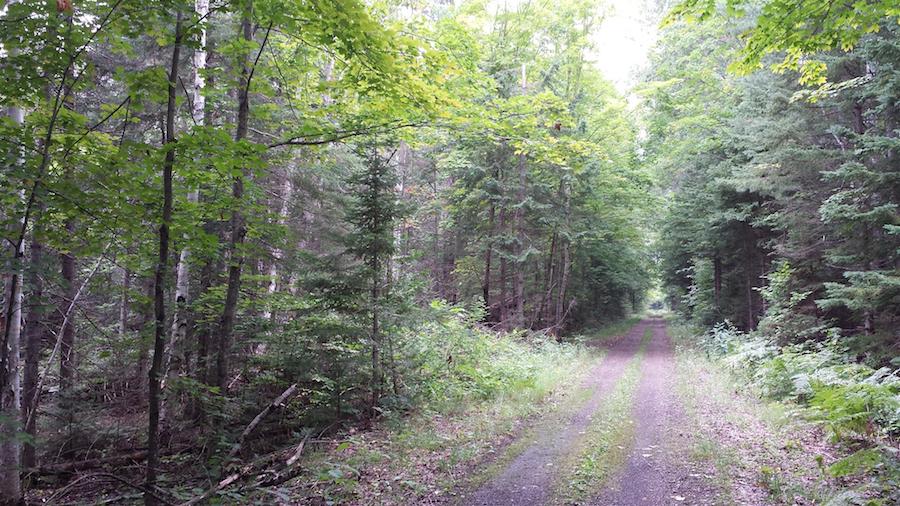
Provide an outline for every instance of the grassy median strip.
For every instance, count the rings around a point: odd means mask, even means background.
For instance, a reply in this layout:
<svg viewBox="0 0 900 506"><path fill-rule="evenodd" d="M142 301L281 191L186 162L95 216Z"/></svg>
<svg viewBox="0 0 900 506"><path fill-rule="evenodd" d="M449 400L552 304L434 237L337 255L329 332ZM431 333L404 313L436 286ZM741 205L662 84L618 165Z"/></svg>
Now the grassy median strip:
<svg viewBox="0 0 900 506"><path fill-rule="evenodd" d="M554 498L551 504L581 504L597 493L614 471L624 463L631 448L634 435L634 421L632 417L632 408L641 370L641 365L646 347L652 337L652 329L647 329L643 336L639 350L631 360L614 388L597 411L584 435L577 451L573 453L571 458L560 467Z"/></svg>

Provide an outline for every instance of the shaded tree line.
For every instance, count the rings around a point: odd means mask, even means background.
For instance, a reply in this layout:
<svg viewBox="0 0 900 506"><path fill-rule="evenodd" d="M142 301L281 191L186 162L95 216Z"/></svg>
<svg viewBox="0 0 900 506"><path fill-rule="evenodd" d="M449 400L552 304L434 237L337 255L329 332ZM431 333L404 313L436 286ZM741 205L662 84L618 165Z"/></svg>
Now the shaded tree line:
<svg viewBox="0 0 900 506"><path fill-rule="evenodd" d="M664 176L671 199L661 223L661 266L670 304L706 324L728 320L749 331L758 328L784 344L841 334L860 344L861 353L887 360L896 348L896 328L900 301L898 261L898 118L896 82L900 51L896 17L873 2L854 10L820 11L806 4L791 12L773 4L736 19L709 9L703 24L674 23L665 31L644 84L649 127L648 158ZM773 20L798 17L816 28L804 39L778 38L771 32ZM840 35L852 49L837 46L830 33L841 28L832 16L858 16L859 27L877 24L881 30L847 30ZM696 1L681 6L698 7Z"/></svg>

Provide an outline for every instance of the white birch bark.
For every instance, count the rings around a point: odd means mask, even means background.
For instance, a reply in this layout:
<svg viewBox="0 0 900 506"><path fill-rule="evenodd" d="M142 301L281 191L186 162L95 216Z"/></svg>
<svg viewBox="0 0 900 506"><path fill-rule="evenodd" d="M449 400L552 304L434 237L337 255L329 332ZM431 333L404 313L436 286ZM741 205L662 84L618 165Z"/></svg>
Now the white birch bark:
<svg viewBox="0 0 900 506"><path fill-rule="evenodd" d="M206 18L209 12L209 0L196 0L195 9L197 16L202 19L200 23L199 48L193 53L193 83L191 91L191 114L194 125L204 126L205 98L203 94L205 80L202 74L207 64L206 39ZM170 348L170 356L175 350L177 343L182 342L186 333L187 325L186 308L189 302L190 260L190 249L186 246L181 249L176 273L175 294L175 310L172 325L172 338ZM187 195L188 202L195 205L199 200L199 188L192 188Z"/></svg>
<svg viewBox="0 0 900 506"><path fill-rule="evenodd" d="M162 378L161 391L165 392L165 387L171 371L172 356L177 352L179 344L184 342L188 326L187 308L190 302L190 248L186 245L180 250L176 271L175 286L175 302L172 322L170 342L165 357ZM205 83L203 73L207 65L207 24L209 12L209 0L195 0L195 12L200 20L199 24L200 28L198 48L194 51L192 59L193 67L193 75L191 93L191 113L193 125L204 126L205 98L203 94ZM187 195L187 201L192 205L199 203L199 189L195 187L190 189ZM167 417L168 402L165 396L161 402L160 415L160 424L164 424ZM188 237L184 237L185 242L187 245Z"/></svg>
<svg viewBox="0 0 900 506"><path fill-rule="evenodd" d="M0 372L3 376L0 392L0 414L4 421L0 426L0 504L19 504L22 500L20 472L22 449L21 440L17 435L20 429L16 421L20 420L21 406L21 396L19 368L19 351L22 322L23 291L22 293L23 271L21 263L24 259L24 240L9 243L10 273L5 279L3 317L5 324L3 330L5 347L0 352L4 354L4 366ZM7 114L16 125L24 124L24 110L19 107L10 107ZM24 165L24 157L20 157L16 163ZM10 239L16 241L17 228Z"/></svg>

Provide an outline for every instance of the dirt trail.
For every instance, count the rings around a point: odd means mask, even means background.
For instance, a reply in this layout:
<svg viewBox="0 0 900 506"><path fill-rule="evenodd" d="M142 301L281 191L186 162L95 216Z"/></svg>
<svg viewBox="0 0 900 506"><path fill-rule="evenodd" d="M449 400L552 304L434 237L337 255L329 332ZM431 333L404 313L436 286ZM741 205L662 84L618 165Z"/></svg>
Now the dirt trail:
<svg viewBox="0 0 900 506"><path fill-rule="evenodd" d="M653 336L645 351L641 369L641 377L636 394L632 417L635 421L635 434L634 445L622 470L610 480L609 488L590 503L599 506L618 506L679 504L686 499L677 492L682 479L681 466L673 465L674 459L666 453L671 450L670 439L676 435L671 433L677 426L679 411L674 392L675 367L671 344L667 336L664 320L654 320L649 323L652 327Z"/></svg>
<svg viewBox="0 0 900 506"><path fill-rule="evenodd" d="M590 398L577 412L564 422L563 426L548 427L546 432L531 446L518 456L497 476L470 496L463 499L462 504L484 506L502 506L507 505L524 506L544 504L550 497L556 466L572 450L590 424L592 417L602 404L603 399L616 385L627 365L637 352L643 335L648 325L658 325L646 320L637 324L622 338L614 343L600 363L592 369L584 386L591 390Z"/></svg>

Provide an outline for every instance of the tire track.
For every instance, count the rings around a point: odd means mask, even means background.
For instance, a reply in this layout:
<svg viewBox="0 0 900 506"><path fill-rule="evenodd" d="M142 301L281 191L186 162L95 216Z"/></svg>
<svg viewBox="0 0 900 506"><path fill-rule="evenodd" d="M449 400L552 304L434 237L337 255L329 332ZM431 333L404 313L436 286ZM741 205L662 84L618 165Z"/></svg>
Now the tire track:
<svg viewBox="0 0 900 506"><path fill-rule="evenodd" d="M669 431L678 415L678 408L672 385L675 369L672 347L666 332L664 319L649 321L653 331L653 336L645 351L640 379L633 409L633 418L635 422L635 432L634 445L622 470L615 475L611 487L592 500L591 504L598 506L617 506L683 504L684 498L674 493L674 484L678 475L670 464L672 460L667 453Z"/></svg>
<svg viewBox="0 0 900 506"><path fill-rule="evenodd" d="M545 504L550 497L557 466L576 446L605 398L619 380L627 366L639 349L641 340L650 322L645 320L636 325L610 348L606 356L590 372L584 385L592 391L589 400L571 416L562 428L548 427L542 437L514 459L500 474L469 496L462 499L461 504L477 506L528 506Z"/></svg>

